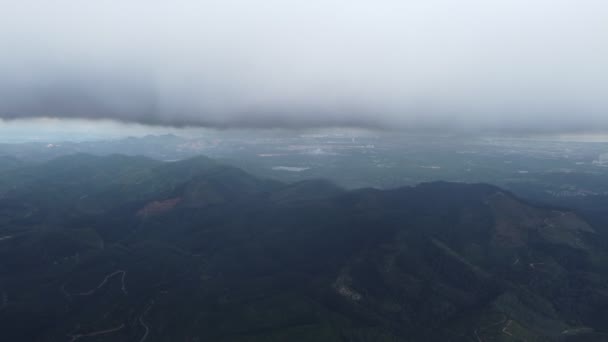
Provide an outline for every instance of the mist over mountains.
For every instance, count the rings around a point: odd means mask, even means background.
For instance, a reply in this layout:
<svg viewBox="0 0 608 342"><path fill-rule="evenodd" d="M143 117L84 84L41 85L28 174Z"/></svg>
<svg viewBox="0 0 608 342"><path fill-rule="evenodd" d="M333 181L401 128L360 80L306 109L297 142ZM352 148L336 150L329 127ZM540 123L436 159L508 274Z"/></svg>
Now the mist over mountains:
<svg viewBox="0 0 608 342"><path fill-rule="evenodd" d="M416 132L499 132L518 133L602 131L608 129L606 96L608 47L607 7L602 1L537 1L509 0L492 1L468 0L457 3L444 0L420 1L299 1L288 3L272 0L254 2L238 0L220 2L181 0L169 4L157 1L109 1L89 3L67 0L48 2L26 0L7 6L0 16L0 49L10 52L0 56L0 118L9 119L40 117L107 119L157 125L180 126L188 125L222 128L275 128L358 127Z"/></svg>
<svg viewBox="0 0 608 342"><path fill-rule="evenodd" d="M608 341L608 3L600 0L409 0L221 0L128 1L19 0L0 8L0 341L137 342L408 342L547 342Z"/></svg>

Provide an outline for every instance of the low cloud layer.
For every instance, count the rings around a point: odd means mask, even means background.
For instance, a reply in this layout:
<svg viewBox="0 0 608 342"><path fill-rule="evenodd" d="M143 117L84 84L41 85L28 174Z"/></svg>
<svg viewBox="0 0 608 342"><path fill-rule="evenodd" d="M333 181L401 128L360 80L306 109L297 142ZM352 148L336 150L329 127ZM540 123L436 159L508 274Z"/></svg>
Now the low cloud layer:
<svg viewBox="0 0 608 342"><path fill-rule="evenodd" d="M263 128L354 127L449 131L567 132L608 130L608 4L601 0L463 0L366 1L356 0L280 0L72 1L21 0L1 9L0 20L0 119L40 117L99 118L158 125Z"/></svg>

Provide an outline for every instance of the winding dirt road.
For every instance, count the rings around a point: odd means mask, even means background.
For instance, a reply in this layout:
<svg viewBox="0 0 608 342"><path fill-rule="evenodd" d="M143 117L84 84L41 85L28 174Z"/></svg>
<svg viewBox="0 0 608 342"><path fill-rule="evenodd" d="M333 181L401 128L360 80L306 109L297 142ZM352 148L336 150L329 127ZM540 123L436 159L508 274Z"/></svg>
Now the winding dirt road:
<svg viewBox="0 0 608 342"><path fill-rule="evenodd" d="M120 325L120 326L112 328L97 331L89 333L83 334L71 334L67 335L71 338L70 342L74 342L81 338L92 337L100 335L112 333L120 330L124 328L125 324L124 323Z"/></svg>
<svg viewBox="0 0 608 342"><path fill-rule="evenodd" d="M64 294L69 298L73 296L88 296L92 295L104 286L105 286L110 279L116 275L121 274L121 289L124 294L128 296L128 292L126 288L125 281L126 276L127 272L123 270L118 270L109 274L94 288L88 291L76 293L70 293L66 290L65 286L66 284L62 285L61 289Z"/></svg>
<svg viewBox="0 0 608 342"><path fill-rule="evenodd" d="M140 315L139 319L139 323L143 326L145 330L144 334L139 341L139 342L143 342L147 339L150 330L148 326L145 322L144 320L145 316L152 307L154 305L154 301L152 300L150 304L147 307L144 312Z"/></svg>

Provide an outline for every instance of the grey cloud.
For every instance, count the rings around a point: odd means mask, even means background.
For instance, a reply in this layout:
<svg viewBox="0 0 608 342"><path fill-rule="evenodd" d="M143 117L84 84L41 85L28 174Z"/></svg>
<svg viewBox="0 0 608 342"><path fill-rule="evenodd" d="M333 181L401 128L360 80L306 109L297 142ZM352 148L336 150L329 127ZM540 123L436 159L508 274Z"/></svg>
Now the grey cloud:
<svg viewBox="0 0 608 342"><path fill-rule="evenodd" d="M608 130L608 5L598 0L479 0L349 1L333 0L283 1L273 0L173 1L113 0L93 2L65 0L49 1L21 0L0 12L0 75L0 118L11 119L38 117L103 118L157 125L228 127L367 127L389 129L443 131L472 131L557 132Z"/></svg>

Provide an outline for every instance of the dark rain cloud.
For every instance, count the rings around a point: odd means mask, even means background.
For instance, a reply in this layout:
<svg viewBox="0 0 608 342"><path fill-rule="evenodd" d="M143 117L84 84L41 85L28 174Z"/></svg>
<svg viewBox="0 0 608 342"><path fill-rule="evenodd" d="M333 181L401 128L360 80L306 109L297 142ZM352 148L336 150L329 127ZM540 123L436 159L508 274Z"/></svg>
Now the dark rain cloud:
<svg viewBox="0 0 608 342"><path fill-rule="evenodd" d="M459 131L563 132L608 130L608 7L603 0L502 0L348 1L334 0L280 1L276 0L172 1L47 1L23 0L4 7L0 17L0 119L43 117L107 119L156 125L257 128L359 127L408 130Z"/></svg>

